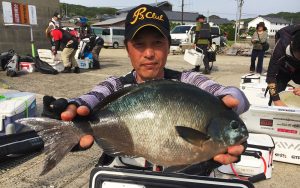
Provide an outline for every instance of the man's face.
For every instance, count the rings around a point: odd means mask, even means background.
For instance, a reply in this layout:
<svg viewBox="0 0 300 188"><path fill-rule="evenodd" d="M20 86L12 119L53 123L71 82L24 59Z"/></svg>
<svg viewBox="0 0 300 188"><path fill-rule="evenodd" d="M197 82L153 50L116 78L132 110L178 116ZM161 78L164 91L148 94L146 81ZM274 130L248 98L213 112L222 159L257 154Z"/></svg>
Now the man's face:
<svg viewBox="0 0 300 188"><path fill-rule="evenodd" d="M163 36L158 30L153 27L145 27L140 30L133 38L127 42L127 51L133 67L137 74L137 81L140 82L148 80L157 79L163 78L163 69L164 69L169 51L169 44L168 39Z"/></svg>
<svg viewBox="0 0 300 188"><path fill-rule="evenodd" d="M197 21L201 23L202 23L206 20L203 18L199 18Z"/></svg>

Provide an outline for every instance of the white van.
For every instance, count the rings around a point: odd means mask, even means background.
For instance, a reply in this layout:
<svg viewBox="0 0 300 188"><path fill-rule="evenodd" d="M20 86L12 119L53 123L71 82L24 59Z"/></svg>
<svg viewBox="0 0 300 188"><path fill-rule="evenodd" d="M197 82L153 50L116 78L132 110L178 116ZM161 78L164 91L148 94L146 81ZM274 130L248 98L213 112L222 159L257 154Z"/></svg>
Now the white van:
<svg viewBox="0 0 300 188"><path fill-rule="evenodd" d="M124 42L125 36L124 37L125 32L125 28L123 27L110 27L102 30L102 35L101 35L104 41L104 47L109 47L118 48L122 46L124 46Z"/></svg>
<svg viewBox="0 0 300 188"><path fill-rule="evenodd" d="M194 43L194 41L196 25L179 25L175 27L170 31L172 41L171 44L173 46L178 46L183 43ZM212 26L211 27L211 33L212 37L217 36L219 36L219 37L213 38L212 41L214 43L218 46L220 46L220 34L220 30L219 26L214 25Z"/></svg>

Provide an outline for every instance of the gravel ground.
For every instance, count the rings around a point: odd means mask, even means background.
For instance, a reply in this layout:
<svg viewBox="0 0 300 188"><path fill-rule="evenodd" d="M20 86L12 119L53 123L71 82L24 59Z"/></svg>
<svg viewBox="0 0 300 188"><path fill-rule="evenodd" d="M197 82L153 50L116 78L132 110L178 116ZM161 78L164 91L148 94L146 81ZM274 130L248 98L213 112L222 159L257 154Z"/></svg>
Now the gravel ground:
<svg viewBox="0 0 300 188"><path fill-rule="evenodd" d="M125 49L103 49L101 52L101 70L84 70L79 74L65 74L51 75L41 74L37 72L30 74L22 74L17 77L7 77L4 71L0 71L0 93L16 90L32 92L37 94L38 113L40 113L42 104L41 100L43 95L49 95L69 98L78 96L88 91L94 86L109 76L121 76L132 70ZM0 187L88 187L89 173L96 163L101 152L101 150L98 146L94 145L91 149L83 152L77 152L71 153L52 171L48 174L42 177L38 176L43 165L44 154L31 156L24 160L10 164L8 161L4 162L0 162ZM212 73L209 77L218 82L224 85L230 85L239 87L240 77L249 71L250 57L224 56L218 56ZM273 171L272 178L255 184L256 187L287 187L291 188L296 187L300 183L299 174L300 166L286 163L275 162ZM194 67L183 61L183 55L169 55L167 67L178 70L184 70L193 68ZM265 58L265 63L264 67L266 68L270 58ZM7 163L11 165L4 165Z"/></svg>

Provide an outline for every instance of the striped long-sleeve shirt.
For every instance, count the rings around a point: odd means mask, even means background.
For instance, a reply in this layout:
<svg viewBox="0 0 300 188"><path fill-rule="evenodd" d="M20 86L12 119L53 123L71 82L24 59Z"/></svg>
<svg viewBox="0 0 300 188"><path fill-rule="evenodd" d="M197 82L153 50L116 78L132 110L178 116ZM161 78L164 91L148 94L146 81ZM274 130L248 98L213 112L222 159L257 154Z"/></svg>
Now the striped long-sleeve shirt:
<svg viewBox="0 0 300 188"><path fill-rule="evenodd" d="M180 72L167 69L165 69L165 73L164 75L165 79L173 79L189 84L193 85L210 93L217 97L221 97L226 95L230 95L239 100L239 104L234 110L236 113L241 114L249 109L249 103L246 97L242 91L235 87L226 87L219 84L199 73L195 72L188 71L184 72ZM89 92L77 98L70 99L69 103L74 103L78 105L86 105L91 110L107 96L123 88L133 84L137 84L135 77L136 73L137 72L133 71L126 76L120 77L110 77L96 86Z"/></svg>

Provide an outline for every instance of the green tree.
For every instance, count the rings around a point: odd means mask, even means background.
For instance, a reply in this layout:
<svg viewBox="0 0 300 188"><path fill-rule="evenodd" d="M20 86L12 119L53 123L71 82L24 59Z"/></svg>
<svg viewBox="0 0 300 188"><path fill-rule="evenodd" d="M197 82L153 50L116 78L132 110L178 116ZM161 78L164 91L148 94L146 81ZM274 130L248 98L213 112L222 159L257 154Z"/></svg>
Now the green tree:
<svg viewBox="0 0 300 188"><path fill-rule="evenodd" d="M234 40L234 36L235 32L234 24L232 23L228 23L230 24L224 24L220 26L221 33L224 34L222 33L227 32L228 34L227 39L230 40Z"/></svg>
<svg viewBox="0 0 300 188"><path fill-rule="evenodd" d="M249 36L253 36L254 32L255 34L256 28L254 27L250 27L247 33Z"/></svg>

